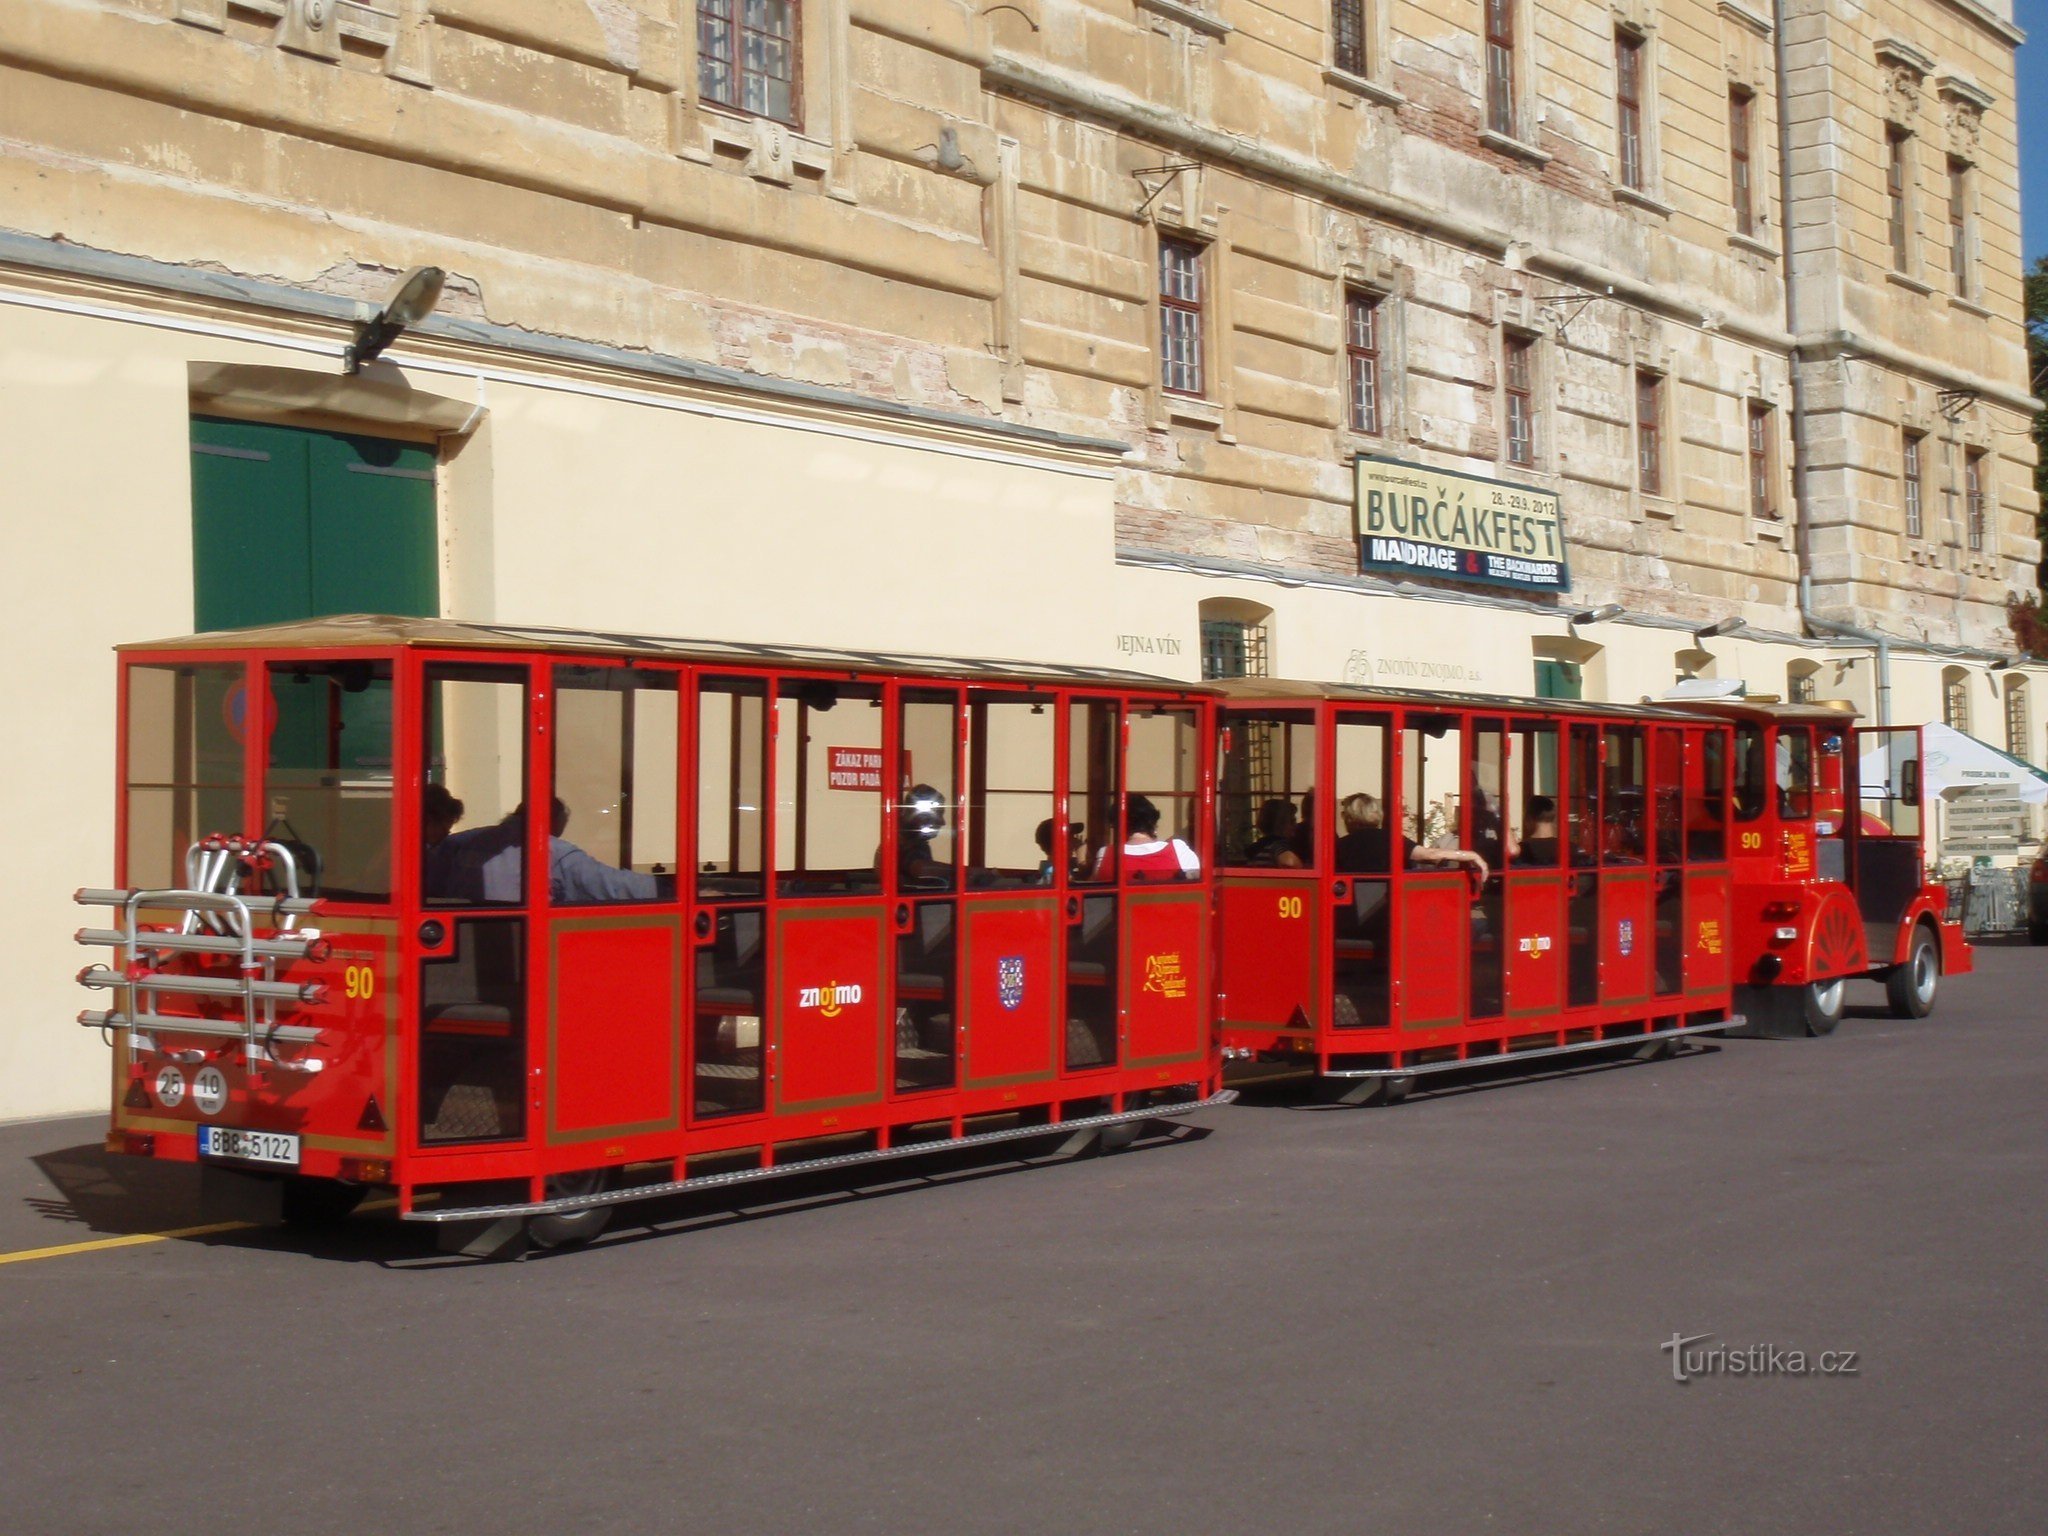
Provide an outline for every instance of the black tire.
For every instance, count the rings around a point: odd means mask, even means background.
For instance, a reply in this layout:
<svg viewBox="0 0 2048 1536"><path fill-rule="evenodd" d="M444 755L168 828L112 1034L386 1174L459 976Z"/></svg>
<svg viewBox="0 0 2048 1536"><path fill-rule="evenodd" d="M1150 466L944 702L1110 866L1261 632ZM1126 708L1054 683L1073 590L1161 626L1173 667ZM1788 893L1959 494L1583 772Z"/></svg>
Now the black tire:
<svg viewBox="0 0 2048 1536"><path fill-rule="evenodd" d="M590 1242L609 1226L616 1207L606 1204L565 1212L553 1212L531 1216L526 1223L527 1236L535 1247L548 1250L578 1246ZM600 1169L552 1176L546 1181L547 1198L554 1199L606 1192L616 1184L615 1170Z"/></svg>
<svg viewBox="0 0 2048 1536"><path fill-rule="evenodd" d="M288 1226L307 1228L329 1227L341 1223L354 1211L368 1191L365 1186L342 1183L336 1180L293 1175L284 1179L281 1194L281 1219Z"/></svg>
<svg viewBox="0 0 2048 1536"><path fill-rule="evenodd" d="M1890 1012L1895 1017L1905 1019L1926 1018L1933 1010L1941 978L1941 961L1939 945L1925 924L1915 928L1906 960L1887 977L1886 986Z"/></svg>
<svg viewBox="0 0 2048 1536"><path fill-rule="evenodd" d="M1800 990L1800 1007L1807 1034L1812 1037L1820 1037L1833 1033L1843 1015L1847 978L1838 977L1829 980L1810 983Z"/></svg>
<svg viewBox="0 0 2048 1536"><path fill-rule="evenodd" d="M1097 1135L1096 1150L1099 1155L1107 1155L1127 1149L1138 1140L1142 1130L1143 1122L1131 1121L1104 1126Z"/></svg>
<svg viewBox="0 0 2048 1536"><path fill-rule="evenodd" d="M2036 946L2048 946L2048 923L2036 923L2030 922L2028 928L2028 935L2030 944Z"/></svg>

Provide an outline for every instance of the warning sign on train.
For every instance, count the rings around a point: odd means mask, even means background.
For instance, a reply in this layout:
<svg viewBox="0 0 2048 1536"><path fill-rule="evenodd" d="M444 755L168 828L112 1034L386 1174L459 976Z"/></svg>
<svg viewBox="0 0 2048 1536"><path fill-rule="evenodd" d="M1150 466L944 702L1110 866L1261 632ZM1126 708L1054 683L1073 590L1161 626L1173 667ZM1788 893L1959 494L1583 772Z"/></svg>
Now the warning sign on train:
<svg viewBox="0 0 2048 1536"><path fill-rule="evenodd" d="M1361 571L1544 590L1567 591L1569 578L1557 493L1536 488L1372 455L1359 455L1355 462L1355 500Z"/></svg>

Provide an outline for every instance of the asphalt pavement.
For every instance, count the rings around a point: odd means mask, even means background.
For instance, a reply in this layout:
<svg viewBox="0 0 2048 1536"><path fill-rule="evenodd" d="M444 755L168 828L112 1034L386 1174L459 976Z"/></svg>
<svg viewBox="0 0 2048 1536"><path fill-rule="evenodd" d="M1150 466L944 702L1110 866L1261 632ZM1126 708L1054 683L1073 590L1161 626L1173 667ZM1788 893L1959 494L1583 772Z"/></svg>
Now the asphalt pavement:
<svg viewBox="0 0 2048 1536"><path fill-rule="evenodd" d="M200 1224L190 1171L104 1156L95 1118L0 1126L0 1529L12 1533L802 1532L1551 1533L2025 1533L2048 1527L2048 951L1987 947L1928 1022L1883 1017L1873 988L1830 1040L1714 1042L1664 1063L1584 1066L1421 1096L1393 1109L1332 1109L1271 1089L1116 1155L1023 1163L937 1158L913 1168L664 1206L586 1249L492 1264L449 1259L426 1230L371 1212L320 1239L251 1228L151 1239Z"/></svg>

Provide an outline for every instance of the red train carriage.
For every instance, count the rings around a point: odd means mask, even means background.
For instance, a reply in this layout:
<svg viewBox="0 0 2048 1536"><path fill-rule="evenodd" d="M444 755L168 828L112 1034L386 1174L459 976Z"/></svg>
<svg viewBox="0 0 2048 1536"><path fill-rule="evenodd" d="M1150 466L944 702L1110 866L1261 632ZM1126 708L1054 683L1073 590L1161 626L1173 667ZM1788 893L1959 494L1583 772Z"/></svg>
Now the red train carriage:
<svg viewBox="0 0 2048 1536"><path fill-rule="evenodd" d="M1212 697L1131 674L691 643L414 620L340 618L128 648L121 655L120 889L80 892L114 917L79 937L117 952L80 979L112 990L112 1007L81 1016L114 1041L113 1149L205 1164L213 1183L263 1179L297 1215L345 1212L367 1187L390 1186L410 1219L521 1218L542 1243L591 1235L618 1201L807 1165L1066 1130L1078 1137L1215 1100L1221 1072L1211 1020L1208 874L1161 868L1152 843L1125 840L1126 812L1150 806L1167 848L1209 823Z"/></svg>
<svg viewBox="0 0 2048 1536"><path fill-rule="evenodd" d="M1737 889L1730 939L1740 1005L1753 1031L1776 1035L1827 1034L1840 1022L1847 981L1867 978L1884 983L1891 1011L1899 1017L1925 1017L1934 1006L1941 976L1973 970L1973 957L1959 924L1945 922L1946 890L1924 873L1919 728L1858 728L1848 707L1732 701L1697 704L1734 724L1732 856ZM1858 765L1866 760L1885 765L1881 779L1862 785Z"/></svg>
<svg viewBox="0 0 2048 1536"><path fill-rule="evenodd" d="M1646 1054L1666 1052L1675 1038L1731 1025L1728 725L1674 710L1425 694L1249 679L1223 685L1217 784L1220 1007L1226 1059L1247 1067L1309 1067L1349 1102L1399 1098L1420 1075L1496 1061L1633 1044Z"/></svg>

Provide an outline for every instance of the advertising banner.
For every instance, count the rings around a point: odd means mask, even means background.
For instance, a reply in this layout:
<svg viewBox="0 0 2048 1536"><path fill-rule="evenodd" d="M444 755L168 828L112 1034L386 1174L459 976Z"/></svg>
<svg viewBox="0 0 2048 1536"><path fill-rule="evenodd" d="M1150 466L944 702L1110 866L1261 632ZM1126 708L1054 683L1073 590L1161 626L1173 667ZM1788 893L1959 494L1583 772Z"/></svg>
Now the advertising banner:
<svg viewBox="0 0 2048 1536"><path fill-rule="evenodd" d="M1360 455L1355 462L1355 502L1361 571L1507 586L1525 590L1555 592L1569 590L1569 580L1558 494L1537 488L1372 455Z"/></svg>

